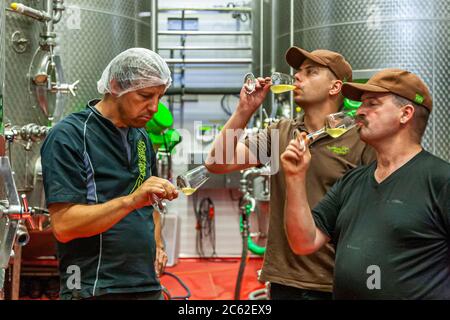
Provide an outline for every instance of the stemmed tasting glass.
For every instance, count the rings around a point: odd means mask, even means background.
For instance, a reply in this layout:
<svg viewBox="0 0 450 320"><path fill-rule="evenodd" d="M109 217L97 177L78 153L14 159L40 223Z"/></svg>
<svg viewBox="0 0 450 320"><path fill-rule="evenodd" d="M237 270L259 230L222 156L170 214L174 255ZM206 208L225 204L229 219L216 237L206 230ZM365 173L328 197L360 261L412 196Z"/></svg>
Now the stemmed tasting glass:
<svg viewBox="0 0 450 320"><path fill-rule="evenodd" d="M342 111L340 112L327 115L325 122L325 126L317 131L311 133L306 136L306 140L308 144L319 136L327 134L334 138L338 138L339 137L352 128L356 126L355 119L355 112ZM300 140L300 148L304 151L306 147L304 140ZM294 132L294 137L295 139L300 132L297 128Z"/></svg>
<svg viewBox="0 0 450 320"><path fill-rule="evenodd" d="M296 88L294 84L295 80L293 76L286 74L278 72L274 72L271 76L272 85L271 90L273 93L278 94L294 90ZM247 73L244 77L244 87L247 94L252 94L256 87L256 78L253 73Z"/></svg>
<svg viewBox="0 0 450 320"><path fill-rule="evenodd" d="M209 180L210 174L206 167L203 164L186 172L176 177L177 190L179 190L187 196L191 195L207 181ZM152 205L155 209L162 213L166 213L166 204L160 198L153 194L153 198L154 202Z"/></svg>

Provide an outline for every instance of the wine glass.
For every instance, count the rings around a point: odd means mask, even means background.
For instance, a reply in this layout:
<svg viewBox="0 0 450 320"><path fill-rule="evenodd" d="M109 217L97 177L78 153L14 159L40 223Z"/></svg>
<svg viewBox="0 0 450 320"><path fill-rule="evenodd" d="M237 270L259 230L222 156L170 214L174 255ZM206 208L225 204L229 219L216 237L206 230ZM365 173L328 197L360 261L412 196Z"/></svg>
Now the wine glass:
<svg viewBox="0 0 450 320"><path fill-rule="evenodd" d="M244 88L247 94L251 94L255 91L256 87L256 78L253 73L247 73L244 77Z"/></svg>
<svg viewBox="0 0 450 320"><path fill-rule="evenodd" d="M271 91L276 94L284 93L285 92L294 90L296 88L294 84L295 80L293 76L286 74L278 72L274 72L271 76L272 85L271 87ZM256 85L257 80L253 73L247 73L244 77L244 88L247 94L251 94L255 91Z"/></svg>
<svg viewBox="0 0 450 320"><path fill-rule="evenodd" d="M177 190L179 190L187 196L191 195L209 179L210 173L204 165L201 165L186 172L176 177L177 185ZM154 202L152 205L154 208L162 213L167 213L165 202L154 194L152 194Z"/></svg>
<svg viewBox="0 0 450 320"><path fill-rule="evenodd" d="M278 94L286 92L295 90L295 84L294 86L295 79L293 76L286 74L278 72L274 72L271 76L272 84L271 88L270 88L273 93Z"/></svg>
<svg viewBox="0 0 450 320"><path fill-rule="evenodd" d="M305 140L309 142L313 140L322 135L326 135L327 134L334 138L338 138L339 137L352 128L356 126L355 119L355 113L342 111L342 112L335 113L327 115L325 121L325 126L318 130L307 135ZM304 152L306 147L304 140L300 140L300 147ZM294 131L294 138L297 138L297 135L300 134L300 130L296 129Z"/></svg>

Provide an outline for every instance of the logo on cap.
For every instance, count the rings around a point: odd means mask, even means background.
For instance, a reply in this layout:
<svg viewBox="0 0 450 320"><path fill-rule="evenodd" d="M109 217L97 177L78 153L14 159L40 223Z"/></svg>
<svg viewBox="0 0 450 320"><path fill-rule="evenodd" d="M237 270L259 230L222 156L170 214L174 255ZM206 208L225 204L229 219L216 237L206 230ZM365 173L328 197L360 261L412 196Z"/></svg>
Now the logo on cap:
<svg viewBox="0 0 450 320"><path fill-rule="evenodd" d="M421 95L417 93L416 92L415 101L416 103L421 104L423 103L424 99L425 98Z"/></svg>

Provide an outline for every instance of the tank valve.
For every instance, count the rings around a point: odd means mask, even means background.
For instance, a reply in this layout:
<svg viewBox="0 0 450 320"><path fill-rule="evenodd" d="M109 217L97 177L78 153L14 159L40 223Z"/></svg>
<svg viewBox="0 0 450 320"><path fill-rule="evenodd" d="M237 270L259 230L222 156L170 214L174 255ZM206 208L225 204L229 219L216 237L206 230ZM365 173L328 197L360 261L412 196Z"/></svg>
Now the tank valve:
<svg viewBox="0 0 450 320"><path fill-rule="evenodd" d="M77 86L79 82L79 79L72 84L67 84L53 85L51 89L51 92L55 93L59 92L66 93L70 93L74 96L76 96L75 91L79 89L78 88Z"/></svg>

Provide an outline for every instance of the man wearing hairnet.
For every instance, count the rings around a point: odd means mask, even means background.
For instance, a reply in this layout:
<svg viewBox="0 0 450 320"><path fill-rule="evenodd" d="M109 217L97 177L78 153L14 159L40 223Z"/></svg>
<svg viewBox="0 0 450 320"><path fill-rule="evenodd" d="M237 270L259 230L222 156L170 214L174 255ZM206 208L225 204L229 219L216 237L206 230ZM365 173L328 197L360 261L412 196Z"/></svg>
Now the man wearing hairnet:
<svg viewBox="0 0 450 320"><path fill-rule="evenodd" d="M159 100L171 84L170 69L159 55L147 49L132 48L116 56L105 69L98 83L98 92L104 95L102 99L89 101L85 110L70 115L58 123L50 132L41 149L44 183L47 205L50 212L53 230L57 243L60 277L60 299L162 299L159 277L168 259L159 243L160 230L151 205L156 197L171 200L178 196L176 189L169 181L157 177L155 153L143 127L157 111Z"/></svg>

